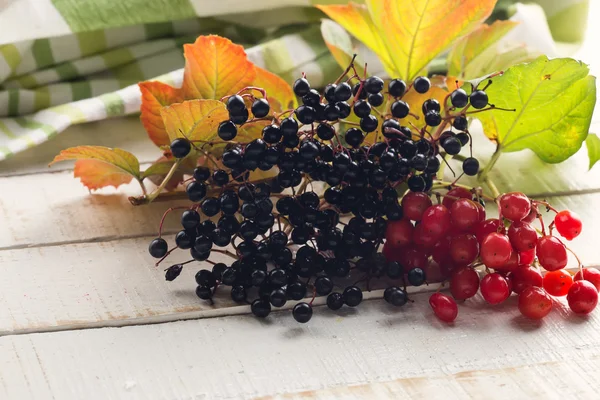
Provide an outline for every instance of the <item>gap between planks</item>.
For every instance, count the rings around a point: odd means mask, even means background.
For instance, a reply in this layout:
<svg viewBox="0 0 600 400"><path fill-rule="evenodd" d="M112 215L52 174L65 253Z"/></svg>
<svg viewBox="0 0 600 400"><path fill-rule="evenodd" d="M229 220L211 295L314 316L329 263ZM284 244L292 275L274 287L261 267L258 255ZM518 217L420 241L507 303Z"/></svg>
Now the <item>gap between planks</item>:
<svg viewBox="0 0 600 400"><path fill-rule="evenodd" d="M236 305L227 307L152 316L87 322L83 323L76 323L40 328L27 328L12 330L0 331L0 337L6 336L79 330L109 328L118 328L130 326L151 325L173 322L191 320L243 315L252 315L250 305ZM298 301L288 300L283 307L272 309L272 313L282 312L291 310L297 303L304 302L310 302L313 297L308 297ZM432 292L437 290L438 284L432 284L428 286L416 287L408 287L407 292L412 295L419 293L423 293ZM368 291L363 293L363 301L383 300L383 289ZM326 305L326 300L327 296L317 296L313 302L313 306L321 308Z"/></svg>

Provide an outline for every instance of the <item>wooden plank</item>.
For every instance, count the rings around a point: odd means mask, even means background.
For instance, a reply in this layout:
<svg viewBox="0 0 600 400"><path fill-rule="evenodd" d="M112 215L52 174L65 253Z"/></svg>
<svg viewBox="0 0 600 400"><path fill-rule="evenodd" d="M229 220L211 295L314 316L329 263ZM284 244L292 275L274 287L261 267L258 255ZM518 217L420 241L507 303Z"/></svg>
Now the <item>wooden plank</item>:
<svg viewBox="0 0 600 400"><path fill-rule="evenodd" d="M600 344L597 339L600 320L597 313L585 318L573 316L560 305L543 322L532 322L519 316L513 298L505 305L491 308L477 298L461 307L456 324L449 326L437 321L429 309L426 294L413 296L416 302L398 310L380 301L367 301L355 310L346 308L336 313L320 307L307 325L297 324L288 312L274 313L264 321L248 316L216 318L156 325L0 337L0 397L8 399L140 399L157 398L169 400L188 398L230 399L280 395L303 392L302 398L317 397L325 388L335 395L320 398L372 398L360 394L378 391L379 396L401 398L403 394L436 398L443 394L445 399L480 398L593 398L600 375ZM334 388L368 384L371 388L338 389ZM398 381L390 390L389 381Z"/></svg>
<svg viewBox="0 0 600 400"><path fill-rule="evenodd" d="M83 124L73 125L49 141L22 152L0 163L0 177L6 176L23 175L45 172L54 172L72 170L73 162L62 162L48 169L48 164L61 150L78 145L95 145L122 148L135 154L142 163L149 163L160 157L161 152L149 139L137 116L117 118Z"/></svg>
<svg viewBox="0 0 600 400"><path fill-rule="evenodd" d="M77 180L72 178L70 170L54 174L37 174L24 176L0 178L0 185L2 192L0 199L0 219L4 221L0 225L0 249L30 247L66 243L111 240L117 238L156 235L162 215L171 206L190 205L189 201L157 202L146 206L132 207L126 196L142 194L139 186L136 181L116 189L112 187L99 190L91 193ZM179 220L180 213L174 213L167 218L165 225L166 230L180 229Z"/></svg>
<svg viewBox="0 0 600 400"><path fill-rule="evenodd" d="M511 398L544 399L558 399L562 396L571 399L582 399L595 398L597 392L593 385L599 377L597 360L582 362L563 360L522 366L488 370L466 371L445 375L431 375L409 378L402 378L387 382L378 382L349 386L344 386L315 390L257 397L256 400L299 400L314 399L318 400L357 399L424 398L432 400L461 399L468 398L475 399L483 397L490 400ZM573 386L574 381L582 383Z"/></svg>

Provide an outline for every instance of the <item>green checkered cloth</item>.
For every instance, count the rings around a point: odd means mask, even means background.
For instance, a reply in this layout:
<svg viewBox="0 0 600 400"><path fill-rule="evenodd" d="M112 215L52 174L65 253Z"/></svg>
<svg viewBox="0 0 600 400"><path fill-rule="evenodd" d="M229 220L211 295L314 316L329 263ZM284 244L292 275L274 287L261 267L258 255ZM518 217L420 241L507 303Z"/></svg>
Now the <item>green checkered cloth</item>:
<svg viewBox="0 0 600 400"><path fill-rule="evenodd" d="M0 160L46 141L71 125L139 112L141 96L136 83L145 80L157 80L180 87L183 76L183 44L192 42L201 34L219 34L245 46L250 60L290 81L305 71L317 85L339 74L339 68L323 43L319 28L320 13L313 7L310 0L82 0L37 0L9 2L8 6L0 10Z"/></svg>

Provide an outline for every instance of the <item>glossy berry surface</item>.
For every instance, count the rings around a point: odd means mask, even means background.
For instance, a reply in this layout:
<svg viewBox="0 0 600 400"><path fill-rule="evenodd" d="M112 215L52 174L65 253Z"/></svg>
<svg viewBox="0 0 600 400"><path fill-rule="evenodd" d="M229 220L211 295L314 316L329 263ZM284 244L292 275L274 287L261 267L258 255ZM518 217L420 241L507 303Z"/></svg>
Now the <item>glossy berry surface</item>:
<svg viewBox="0 0 600 400"><path fill-rule="evenodd" d="M570 309L577 314L587 314L594 310L598 302L598 292L595 286L589 282L584 280L580 280L573 283L568 292L567 297L567 301Z"/></svg>
<svg viewBox="0 0 600 400"><path fill-rule="evenodd" d="M149 252L152 257L157 258L161 258L166 255L168 249L168 245L166 241L165 240L161 238L157 238L152 241L149 246Z"/></svg>
<svg viewBox="0 0 600 400"><path fill-rule="evenodd" d="M360 288L356 286L349 286L344 290L343 295L344 304L345 304L351 307L355 307L359 305L363 298L363 294Z"/></svg>
<svg viewBox="0 0 600 400"><path fill-rule="evenodd" d="M513 192L504 194L500 198L500 207L502 214L502 216L512 221L519 221L523 219L530 213L531 207L531 203L528 197L522 193L518 192Z"/></svg>
<svg viewBox="0 0 600 400"><path fill-rule="evenodd" d="M413 83L414 90L421 94L428 92L431 86L430 80L426 77L422 76L416 77Z"/></svg>
<svg viewBox="0 0 600 400"><path fill-rule="evenodd" d="M557 230L561 236L570 241L577 237L581 233L582 229L582 222L579 216L575 213L571 211L567 210L562 211L558 212L554 219L554 223Z"/></svg>
<svg viewBox="0 0 600 400"><path fill-rule="evenodd" d="M588 281L596 287L599 292L600 290L600 271L595 268L583 268L582 271L578 271L575 275L574 278L575 281L584 280Z"/></svg>
<svg viewBox="0 0 600 400"><path fill-rule="evenodd" d="M449 323L453 322L456 318L458 314L458 307L455 301L450 297L442 293L437 292L431 295L429 299L429 303L436 317L445 322Z"/></svg>
<svg viewBox="0 0 600 400"><path fill-rule="evenodd" d="M190 153L191 149L191 144L189 140L184 138L176 138L171 142L170 147L171 154L176 158L184 158Z"/></svg>
<svg viewBox="0 0 600 400"><path fill-rule="evenodd" d="M342 294L335 292L330 294L329 294L326 301L327 307L332 310L337 310L341 308L344 304L344 298Z"/></svg>
<svg viewBox="0 0 600 400"><path fill-rule="evenodd" d="M520 294L527 288L531 286L539 287L543 287L543 278L540 272L535 268L531 266L520 266L514 270L510 273L510 277L512 285L512 289L515 293Z"/></svg>
<svg viewBox="0 0 600 400"><path fill-rule="evenodd" d="M505 301L509 297L510 293L509 285L507 281L504 277L497 273L492 273L486 275L481 281L480 285L481 293L485 301L493 305L501 303Z"/></svg>
<svg viewBox="0 0 600 400"><path fill-rule="evenodd" d="M568 256L566 248L562 242L557 238L553 236L543 236L538 241L536 249L536 254L540 264L543 268L549 271L553 271L564 268L568 262Z"/></svg>
<svg viewBox="0 0 600 400"><path fill-rule="evenodd" d="M478 291L480 282L478 274L473 268L468 267L464 267L455 271L452 275L450 282L450 291L456 300L464 300L473 297Z"/></svg>
<svg viewBox="0 0 600 400"><path fill-rule="evenodd" d="M483 263L490 268L496 268L501 267L509 261L512 253L512 248L508 236L495 232L488 234L482 242L481 247L481 258Z"/></svg>
<svg viewBox="0 0 600 400"><path fill-rule="evenodd" d="M538 320L543 318L550 313L552 306L552 300L549 294L541 287L529 286L520 293L518 300L518 307L521 314L528 318Z"/></svg>
<svg viewBox="0 0 600 400"><path fill-rule="evenodd" d="M558 297L565 296L568 292L573 283L573 278L567 271L563 270L558 270L554 271L548 272L543 276L543 287L550 295Z"/></svg>
<svg viewBox="0 0 600 400"><path fill-rule="evenodd" d="M292 311L293 317L297 322L301 323L305 323L309 321L312 317L313 313L313 309L308 303L302 302L295 305Z"/></svg>
<svg viewBox="0 0 600 400"><path fill-rule="evenodd" d="M256 317L263 318L267 317L270 314L271 310L271 306L268 301L261 299L255 299L251 304L251 311Z"/></svg>

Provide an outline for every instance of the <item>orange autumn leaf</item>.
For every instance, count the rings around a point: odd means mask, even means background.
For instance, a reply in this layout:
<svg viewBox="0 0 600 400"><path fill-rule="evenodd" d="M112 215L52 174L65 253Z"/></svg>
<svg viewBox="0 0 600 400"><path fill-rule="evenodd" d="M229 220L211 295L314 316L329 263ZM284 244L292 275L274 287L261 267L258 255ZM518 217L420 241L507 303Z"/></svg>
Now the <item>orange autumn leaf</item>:
<svg viewBox="0 0 600 400"><path fill-rule="evenodd" d="M297 101L292 89L288 83L276 75L257 67L249 61L243 47L235 44L227 39L212 35L199 37L194 44L185 45L184 50L186 61L182 88L175 88L159 82L143 82L138 85L142 93L141 120L151 139L158 147L168 146L174 135L183 136L180 134L168 133L161 112L162 108L186 100L211 99L216 101L241 89L253 86L261 87L266 90L272 110L277 112L297 106ZM209 126L203 127L199 125L194 130L205 131L199 138L213 133L215 114L201 124L211 121ZM179 115L179 119L194 119L193 114L186 117ZM223 116L222 120L227 119L227 115L219 112L219 117ZM182 108L178 108L178 114L186 111ZM254 134L257 128L247 128ZM194 138L201 133L195 131ZM206 117L201 112L202 118ZM246 130L245 126L241 131Z"/></svg>
<svg viewBox="0 0 600 400"><path fill-rule="evenodd" d="M264 69L255 66L256 75L252 84L254 86L264 89L267 93L270 105L272 110L279 112L297 107L297 99L290 85L284 80L278 76Z"/></svg>
<svg viewBox="0 0 600 400"><path fill-rule="evenodd" d="M400 77L410 80L414 79L436 56L446 49L458 38L470 33L490 15L497 0L422 0L418 1L404 0L366 0L367 5L372 19L376 23L397 73Z"/></svg>
<svg viewBox="0 0 600 400"><path fill-rule="evenodd" d="M224 103L216 100L197 99L199 100L191 100L169 106L162 109L161 112L165 128L171 141L177 137L185 137L191 140L209 140L216 136L218 127L221 122L228 119L229 117Z"/></svg>
<svg viewBox="0 0 600 400"><path fill-rule="evenodd" d="M256 76L255 66L248 59L242 46L233 44L230 40L214 35L198 37L194 44L184 44L185 65L182 92L185 99L219 99L228 95L234 94L241 89L252 84Z"/></svg>
<svg viewBox="0 0 600 400"><path fill-rule="evenodd" d="M123 184L129 183L133 179L140 180L140 169L139 162L135 156L129 152L118 148L111 148L100 146L78 146L63 150L58 154L50 164L51 165L57 162L67 160L77 160L74 169L74 176L79 178L84 185L91 190L97 189L108 186L112 186L117 187Z"/></svg>
<svg viewBox="0 0 600 400"><path fill-rule="evenodd" d="M175 89L168 85L160 82L140 82L139 86L142 93L142 102L140 119L148 135L155 145L160 146L168 145L170 143L168 135L160 115L160 109L171 104L180 102L182 99L178 89Z"/></svg>

